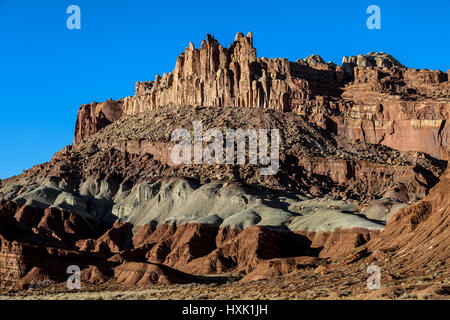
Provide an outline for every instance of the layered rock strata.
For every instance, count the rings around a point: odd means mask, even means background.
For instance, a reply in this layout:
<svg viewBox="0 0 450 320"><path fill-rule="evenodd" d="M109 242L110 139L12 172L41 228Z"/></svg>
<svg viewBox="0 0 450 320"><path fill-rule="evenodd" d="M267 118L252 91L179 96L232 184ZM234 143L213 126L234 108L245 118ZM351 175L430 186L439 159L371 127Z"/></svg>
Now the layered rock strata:
<svg viewBox="0 0 450 320"><path fill-rule="evenodd" d="M371 143L379 143L401 151L420 151L444 159L449 145L449 128L448 124L450 99L449 72L409 69L386 53L372 53L351 57L344 57L341 66L331 63L326 63L317 55L292 62L282 58L272 59L257 57L251 32L246 37L239 32L228 48L223 47L218 41L209 35L197 50L192 43L177 58L174 72L156 76L154 81L136 83L135 95L118 101L109 101L80 106L75 132L75 142L82 141L92 134L123 116L168 106L186 106L231 107L242 108L253 107L293 112L304 116L325 129L356 139Z"/></svg>
<svg viewBox="0 0 450 320"><path fill-rule="evenodd" d="M379 53L344 58L341 66L325 62L317 54L292 63L285 59L257 58L252 36L239 34L227 49L210 36L196 50L193 43L178 57L174 71L150 82L137 82L134 97L84 105L79 110L73 144L56 153L50 162L38 165L18 176L0 181L0 283L5 290L42 287L66 281L68 265L80 266L83 285L132 286L194 282L205 283L241 279L247 281L288 274L307 268L323 270L325 265L350 266L356 262L377 262L387 268L391 258L404 272L413 272L412 266L440 267L448 262L447 173L441 176L447 166L449 91L448 72L408 69L389 54ZM227 129L278 129L281 137L278 172L270 176L261 175L259 164L223 164L176 164L172 159L171 131L183 127L192 134L194 121L201 121L204 131L215 128L224 134Z"/></svg>

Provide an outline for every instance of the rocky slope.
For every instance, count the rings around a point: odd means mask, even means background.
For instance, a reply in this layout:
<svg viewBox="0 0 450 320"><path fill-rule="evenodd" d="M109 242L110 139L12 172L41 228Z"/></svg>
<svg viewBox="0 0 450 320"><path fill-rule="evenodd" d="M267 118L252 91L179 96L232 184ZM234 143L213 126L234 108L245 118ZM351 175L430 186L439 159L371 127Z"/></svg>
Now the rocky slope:
<svg viewBox="0 0 450 320"><path fill-rule="evenodd" d="M417 273L417 269L429 269L433 270L439 267L445 267L449 265L450 261L450 235L449 231L450 223L450 203L448 197L450 186L450 171L448 168L445 173L441 176L440 181L430 192L425 198L411 206L402 209L390 220L380 237L374 241L368 242L368 249L376 255L380 252L384 252L389 251L393 253L392 259L398 261L401 268L399 272L404 273L413 271Z"/></svg>
<svg viewBox="0 0 450 320"><path fill-rule="evenodd" d="M326 63L317 55L293 62L282 59L257 58L251 35L238 34L227 50L209 35L198 50L191 44L177 60L175 70L151 82L137 83L135 97L80 106L73 144L55 154L50 162L38 165L18 176L0 181L0 282L3 290L17 290L33 287L41 288L65 282L69 265L79 265L83 285L96 288L137 287L191 282L205 284L243 278L242 282L293 274L305 270L318 273L325 264L334 272L354 272L355 264L377 261L386 268L417 275L421 268L402 269L401 265L436 265L445 271L448 257L448 212L444 196L448 191L446 168L449 96L448 74L437 71L407 69L391 55L379 53L344 58L342 66ZM215 127L225 135L227 129L278 129L280 134L279 169L275 175L262 175L258 164L178 164L172 160L171 132L183 127L192 134L194 121L201 121L204 131ZM388 268L383 259L396 262Z"/></svg>

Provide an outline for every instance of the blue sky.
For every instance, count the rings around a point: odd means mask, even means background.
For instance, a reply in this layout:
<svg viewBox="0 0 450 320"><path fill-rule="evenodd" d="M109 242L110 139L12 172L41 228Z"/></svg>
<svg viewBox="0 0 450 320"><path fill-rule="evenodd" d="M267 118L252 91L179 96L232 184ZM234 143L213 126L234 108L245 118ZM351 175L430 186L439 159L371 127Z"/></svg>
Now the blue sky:
<svg viewBox="0 0 450 320"><path fill-rule="evenodd" d="M0 0L0 105L1 109L0 126L0 179L18 174L36 164L49 161L54 153L72 142L77 111L80 104L119 98L133 94L135 81L153 80L156 74L173 71L176 57L191 41L198 46L208 33L214 35L224 46L228 46L237 32L252 31L258 56L283 57L294 60L316 53L325 59L340 64L343 55L355 55L372 51L384 51L391 54L408 67L446 70L450 68L450 53L449 28L450 0L408 1L347 1L270 1L162 0L144 1L62 0L46 1ZM75 4L81 8L81 30L68 30L66 26L67 6ZM368 30L366 8L374 3L381 8L381 30Z"/></svg>

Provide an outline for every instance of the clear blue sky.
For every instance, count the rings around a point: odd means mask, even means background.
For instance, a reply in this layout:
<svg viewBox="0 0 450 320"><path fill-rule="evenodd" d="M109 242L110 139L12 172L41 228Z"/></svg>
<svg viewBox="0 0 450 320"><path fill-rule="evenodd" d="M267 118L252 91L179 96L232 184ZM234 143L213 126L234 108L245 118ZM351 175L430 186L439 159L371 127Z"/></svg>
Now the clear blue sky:
<svg viewBox="0 0 450 320"><path fill-rule="evenodd" d="M1 108L0 127L0 179L12 176L36 164L49 161L53 153L72 143L74 127L79 104L122 98L133 94L135 81L153 80L156 74L173 71L176 57L192 41L197 47L209 32L227 47L237 33L252 31L258 56L283 57L294 60L316 53L325 59L340 64L343 56L378 51L387 51L408 67L450 70L450 29L449 24L450 0L406 1L350 0L342 1L281 1L157 0L147 1L59 0L49 1L0 0L0 104ZM71 3L81 7L81 30L68 30L66 26L66 9ZM371 3L381 7L381 30L368 30L366 9Z"/></svg>

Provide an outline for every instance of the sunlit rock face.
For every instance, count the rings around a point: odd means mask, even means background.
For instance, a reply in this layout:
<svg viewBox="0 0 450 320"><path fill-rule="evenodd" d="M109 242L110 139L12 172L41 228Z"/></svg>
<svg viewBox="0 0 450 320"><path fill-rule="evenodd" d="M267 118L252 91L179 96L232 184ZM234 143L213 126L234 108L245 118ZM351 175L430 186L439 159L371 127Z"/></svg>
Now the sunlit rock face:
<svg viewBox="0 0 450 320"><path fill-rule="evenodd" d="M154 81L136 82L135 96L113 101L80 106L75 132L75 143L82 140L125 115L168 106L207 106L244 108L248 107L267 108L298 113L324 128L351 138L373 143L380 143L402 151L422 151L443 159L449 146L449 128L448 123L450 99L449 74L439 71L408 69L389 54L372 52L363 55L344 57L341 66L325 62L320 56L314 55L292 62L282 58L270 59L257 57L251 32L245 36L239 32L227 49L209 34L197 50L192 43L177 57L174 72L157 75Z"/></svg>
<svg viewBox="0 0 450 320"><path fill-rule="evenodd" d="M229 47L225 48L209 35L197 50L191 42L177 59L174 71L148 82L137 82L134 97L82 105L79 109L73 144L56 153L49 162L37 165L17 176L0 181L0 288L21 289L67 281L67 266L79 265L82 281L90 284L138 286L206 281L199 275L240 274L247 281L290 274L309 268L324 274L333 269L347 268L355 262L389 264L389 268L414 272L429 265L439 269L448 259L448 171L443 175L447 165L449 102L449 72L409 69L385 52L343 58L341 67L314 55L292 62L282 58L270 59L257 57L252 35L238 33ZM171 132L180 127L192 132L194 120L202 121L205 130L214 128L224 133L229 128L278 129L280 134L279 169L274 175L262 176L257 164L175 164L171 157Z"/></svg>

